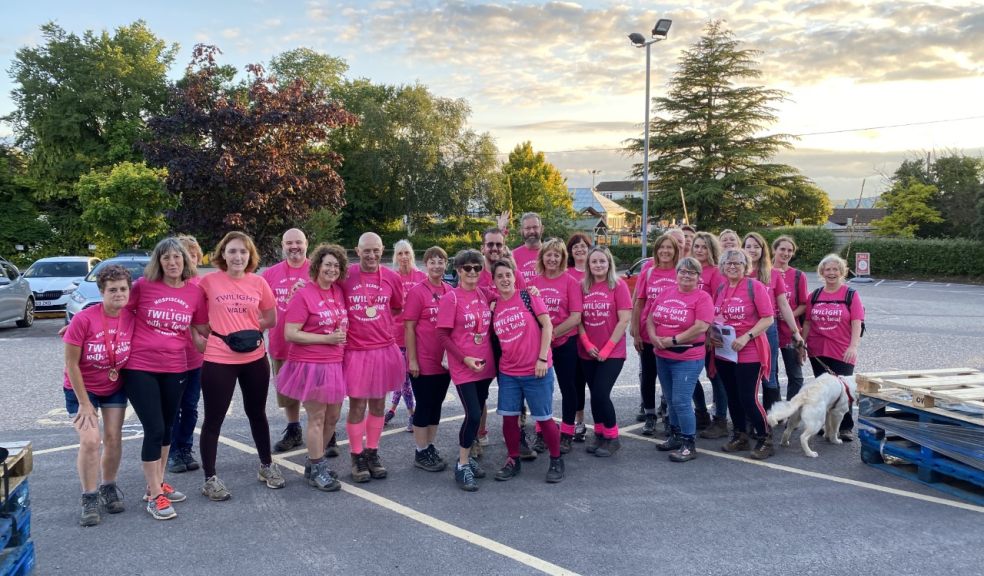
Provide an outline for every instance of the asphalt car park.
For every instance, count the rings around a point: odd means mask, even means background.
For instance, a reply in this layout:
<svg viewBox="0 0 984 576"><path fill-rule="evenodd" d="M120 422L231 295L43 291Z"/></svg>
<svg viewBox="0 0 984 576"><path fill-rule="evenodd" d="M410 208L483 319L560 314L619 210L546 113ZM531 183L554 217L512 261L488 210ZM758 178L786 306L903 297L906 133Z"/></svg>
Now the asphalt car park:
<svg viewBox="0 0 984 576"><path fill-rule="evenodd" d="M0 440L34 441L33 526L40 574L82 570L98 574L398 574L431 573L492 574L854 574L975 574L984 559L984 509L922 484L887 474L861 463L857 442L837 446L814 439L819 458L805 458L796 443L763 462L719 452L720 441L699 440L700 457L686 464L671 464L639 430L633 416L638 401L637 380L638 360L632 351L613 394L623 434L623 449L610 460L591 457L578 445L566 458L568 475L560 485L545 484L546 458L525 464L519 477L503 484L486 477L473 495L457 490L451 472L429 473L412 467L412 439L397 423L387 428L379 450L390 477L357 486L348 479L343 425L338 427L344 454L332 463L343 481L343 491L323 495L303 483L303 450L277 457L289 481L283 490L271 491L255 480L256 458L238 395L222 431L217 470L234 495L229 502L211 503L199 494L201 472L168 475L168 481L189 495L173 521L156 522L141 509L140 424L132 415L127 418L120 480L128 510L93 528L80 529L74 435L59 392L63 350L56 334L60 320L38 321L32 330L0 329L0 343L6 368L0 372ZM984 287L887 281L856 286L867 308L867 332L862 340L858 372L967 366L984 370ZM447 455L454 452L462 412L453 391L447 399L437 446ZM497 415L488 416L492 441L482 462L491 472L506 458ZM272 393L267 405L272 436L279 433L284 421Z"/></svg>

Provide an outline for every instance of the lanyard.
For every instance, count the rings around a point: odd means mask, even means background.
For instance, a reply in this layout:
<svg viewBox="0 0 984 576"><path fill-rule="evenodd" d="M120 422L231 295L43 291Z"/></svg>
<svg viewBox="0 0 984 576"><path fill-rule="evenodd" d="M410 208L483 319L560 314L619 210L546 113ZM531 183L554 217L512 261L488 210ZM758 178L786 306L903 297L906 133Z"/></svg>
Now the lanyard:
<svg viewBox="0 0 984 576"><path fill-rule="evenodd" d="M325 310L329 312L329 318L336 320L332 328L338 328L343 322L337 321L338 312L341 308L339 305L339 300L336 296L336 284L333 282L327 294L323 291L316 282L315 285L321 297L321 302L325 309ZM329 305L328 301L331 301L333 305ZM347 326L342 326L343 328L347 328Z"/></svg>
<svg viewBox="0 0 984 576"><path fill-rule="evenodd" d="M101 314L104 342L109 362L109 379L114 382L118 377L118 372L116 369L116 342L119 336L120 328L120 320L117 321L117 329L111 340L107 318L104 307L101 310Z"/></svg>

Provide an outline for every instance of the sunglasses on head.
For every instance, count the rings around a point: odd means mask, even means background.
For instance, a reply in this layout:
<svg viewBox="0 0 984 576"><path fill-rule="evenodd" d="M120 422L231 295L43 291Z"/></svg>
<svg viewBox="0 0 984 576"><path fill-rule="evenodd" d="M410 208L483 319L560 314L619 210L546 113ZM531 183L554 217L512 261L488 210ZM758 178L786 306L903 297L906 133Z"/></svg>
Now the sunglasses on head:
<svg viewBox="0 0 984 576"><path fill-rule="evenodd" d="M476 273L481 272L483 268L482 265L463 265L461 268L463 272L472 273Z"/></svg>

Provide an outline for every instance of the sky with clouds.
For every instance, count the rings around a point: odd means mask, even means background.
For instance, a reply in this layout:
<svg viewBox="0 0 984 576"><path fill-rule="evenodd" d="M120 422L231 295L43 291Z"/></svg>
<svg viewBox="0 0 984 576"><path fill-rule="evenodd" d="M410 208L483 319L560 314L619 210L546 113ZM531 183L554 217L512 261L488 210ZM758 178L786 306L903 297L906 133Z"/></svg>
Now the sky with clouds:
<svg viewBox="0 0 984 576"><path fill-rule="evenodd" d="M682 52L692 46L709 20L721 19L747 47L760 50L761 84L788 91L788 100L777 105L777 132L802 135L779 159L797 167L837 199L857 195L865 178L867 195L881 188L884 179L903 159L953 151L976 155L984 154L984 112L980 105L984 85L984 3L979 0L787 0L765 1L719 0L512 2L428 0L337 1L323 0L154 1L50 1L6 5L0 35L0 60L6 70L19 47L39 42L39 26L52 19L69 31L111 29L142 18L158 36L181 47L172 75L180 75L196 42L218 44L229 64L263 63L284 50L304 46L344 58L350 66L349 76L387 83L422 83L438 96L467 99L472 109L471 127L491 133L503 153L527 139L563 172L571 186L590 186L592 170L599 180L625 179L632 163L642 161L619 152L623 141L641 134L644 112L645 54L627 41L628 32L648 32L660 17L674 20L668 39L652 47L652 93L660 96ZM11 110L9 76L0 76L0 116Z"/></svg>

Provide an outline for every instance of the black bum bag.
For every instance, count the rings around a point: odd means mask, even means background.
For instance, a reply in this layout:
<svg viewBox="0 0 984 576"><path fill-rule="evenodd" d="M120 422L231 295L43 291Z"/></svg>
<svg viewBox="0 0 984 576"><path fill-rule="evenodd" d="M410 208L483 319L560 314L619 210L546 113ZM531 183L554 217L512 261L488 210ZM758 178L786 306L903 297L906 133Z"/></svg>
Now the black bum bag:
<svg viewBox="0 0 984 576"><path fill-rule="evenodd" d="M220 338L232 351L240 353L246 353L251 352L259 348L263 342L263 336L261 331L255 330L241 330L225 335L213 331L212 334Z"/></svg>

